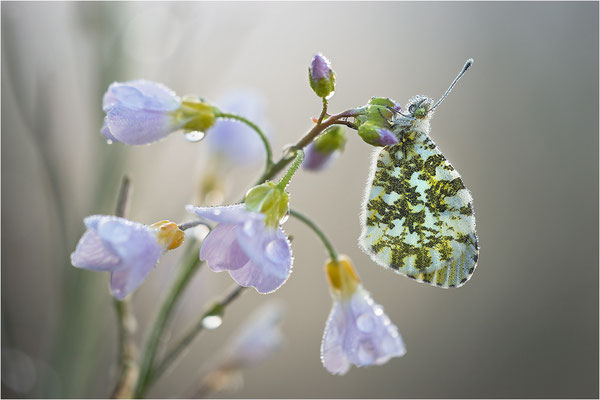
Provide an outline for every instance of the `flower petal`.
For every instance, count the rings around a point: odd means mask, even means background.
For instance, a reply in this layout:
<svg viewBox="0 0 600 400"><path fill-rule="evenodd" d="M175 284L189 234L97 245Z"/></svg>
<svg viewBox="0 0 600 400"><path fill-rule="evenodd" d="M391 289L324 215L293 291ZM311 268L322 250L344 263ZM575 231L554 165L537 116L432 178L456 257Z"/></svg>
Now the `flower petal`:
<svg viewBox="0 0 600 400"><path fill-rule="evenodd" d="M225 223L230 224L234 223L238 224L242 224L247 221L252 221L256 220L261 221L265 218L263 214L246 210L244 204L238 204L234 205L209 207L195 207L191 205L186 206L186 210L195 214L204 219L220 223Z"/></svg>
<svg viewBox="0 0 600 400"><path fill-rule="evenodd" d="M237 230L238 243L250 260L245 266L235 271L229 271L232 278L241 285L247 287L252 286L260 293L270 293L279 288L290 277L292 264L291 247L287 238L281 228L274 229L266 227L262 221L247 221L242 229Z"/></svg>
<svg viewBox="0 0 600 400"><path fill-rule="evenodd" d="M111 292L114 297L120 300L123 299L137 289L142 283L153 269L154 264L148 264L137 267L124 268L111 272L110 282Z"/></svg>
<svg viewBox="0 0 600 400"><path fill-rule="evenodd" d="M203 242L200 252L200 259L205 260L213 271L218 272L225 270L231 270L238 269L244 266L249 260L247 256L237 243L236 231L239 227L233 224L219 224L210 232Z"/></svg>
<svg viewBox="0 0 600 400"><path fill-rule="evenodd" d="M85 218L85 222L89 229L95 230L101 240L119 256L122 261L122 267L131 268L135 270L141 270L152 269L157 263L160 257L165 250L158 242L155 234L153 234L147 226L127 220L123 218L108 216L93 216Z"/></svg>
<svg viewBox="0 0 600 400"><path fill-rule="evenodd" d="M350 363L342 348L343 321L340 317L340 304L336 301L333 306L327 321L321 345L321 360L324 366L330 373L338 375L343 375L349 371Z"/></svg>
<svg viewBox="0 0 600 400"><path fill-rule="evenodd" d="M121 259L115 251L111 248L109 244L103 241L94 230L88 229L81 238L75 250L71 255L71 262L75 267L93 270L106 271L114 270L122 267Z"/></svg>
<svg viewBox="0 0 600 400"><path fill-rule="evenodd" d="M118 138L117 140L112 134L106 122L106 117L105 117L103 125L101 129L101 134L108 140L110 140L114 142L118 142Z"/></svg>
<svg viewBox="0 0 600 400"><path fill-rule="evenodd" d="M141 145L150 143L162 139L179 127L175 126L172 115L159 111L134 109L121 105L117 105L110 109L107 114L106 121L112 135L120 142L131 145Z"/></svg>

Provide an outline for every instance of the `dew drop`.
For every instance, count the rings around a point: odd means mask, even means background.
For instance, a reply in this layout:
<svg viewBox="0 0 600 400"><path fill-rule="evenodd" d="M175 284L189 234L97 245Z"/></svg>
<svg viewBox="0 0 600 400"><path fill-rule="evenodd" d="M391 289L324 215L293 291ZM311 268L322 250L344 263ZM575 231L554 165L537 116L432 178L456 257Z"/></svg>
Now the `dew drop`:
<svg viewBox="0 0 600 400"><path fill-rule="evenodd" d="M273 240L266 245L265 249L265 253L268 259L274 262L279 262L281 259L281 255L278 246L277 240Z"/></svg>
<svg viewBox="0 0 600 400"><path fill-rule="evenodd" d="M296 149L295 144L288 144L283 147L282 152L283 158L287 160L292 158L295 157L296 151Z"/></svg>
<svg viewBox="0 0 600 400"><path fill-rule="evenodd" d="M114 143L113 140L109 139L106 141L108 145L110 145Z"/></svg>
<svg viewBox="0 0 600 400"><path fill-rule="evenodd" d="M329 100L335 93L335 91L331 91L329 95L326 96L326 99Z"/></svg>
<svg viewBox="0 0 600 400"><path fill-rule="evenodd" d="M256 230L254 223L254 221L250 220L249 220L245 222L242 229L243 229L243 231L246 235L251 236L255 234Z"/></svg>
<svg viewBox="0 0 600 400"><path fill-rule="evenodd" d="M369 365L373 363L377 358L376 349L374 345L369 341L363 341L359 346L357 354L358 358L362 365Z"/></svg>
<svg viewBox="0 0 600 400"><path fill-rule="evenodd" d="M206 329L210 329L210 330L218 328L222 323L222 319L220 316L216 315L211 315L202 319L202 326Z"/></svg>
<svg viewBox="0 0 600 400"><path fill-rule="evenodd" d="M363 313L357 318L356 322L358 329L366 333L372 332L375 328L375 322L374 318L371 314L367 313Z"/></svg>
<svg viewBox="0 0 600 400"><path fill-rule="evenodd" d="M205 133L200 131L190 131L184 133L184 138L188 141L194 143L201 141L205 137Z"/></svg>
<svg viewBox="0 0 600 400"><path fill-rule="evenodd" d="M286 222L289 218L289 214L287 213L280 219L279 223L282 224Z"/></svg>

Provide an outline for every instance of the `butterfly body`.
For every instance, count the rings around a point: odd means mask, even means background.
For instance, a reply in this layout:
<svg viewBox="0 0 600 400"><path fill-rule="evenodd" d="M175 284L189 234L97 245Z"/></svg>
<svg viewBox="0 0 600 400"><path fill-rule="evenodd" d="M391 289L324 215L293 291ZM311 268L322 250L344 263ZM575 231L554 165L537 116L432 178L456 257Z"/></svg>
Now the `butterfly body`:
<svg viewBox="0 0 600 400"><path fill-rule="evenodd" d="M471 277L477 262L479 249L471 196L458 173L447 160L429 136L432 100L422 96L416 96L408 102L409 116L401 116L392 121L392 130L399 140L397 144L378 149L374 155L361 218L363 228L359 243L364 251L377 263L416 280L444 288L461 286Z"/></svg>

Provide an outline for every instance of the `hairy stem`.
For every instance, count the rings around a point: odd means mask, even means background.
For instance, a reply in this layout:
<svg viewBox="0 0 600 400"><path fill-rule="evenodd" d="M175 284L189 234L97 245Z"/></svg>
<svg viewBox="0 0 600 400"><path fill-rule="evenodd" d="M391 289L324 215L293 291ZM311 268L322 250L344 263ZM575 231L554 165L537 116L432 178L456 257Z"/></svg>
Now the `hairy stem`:
<svg viewBox="0 0 600 400"><path fill-rule="evenodd" d="M296 152L293 164L291 166L283 177L277 185L279 187L282 189L285 189L293 176L302 163L304 158L304 154L303 150L299 149Z"/></svg>

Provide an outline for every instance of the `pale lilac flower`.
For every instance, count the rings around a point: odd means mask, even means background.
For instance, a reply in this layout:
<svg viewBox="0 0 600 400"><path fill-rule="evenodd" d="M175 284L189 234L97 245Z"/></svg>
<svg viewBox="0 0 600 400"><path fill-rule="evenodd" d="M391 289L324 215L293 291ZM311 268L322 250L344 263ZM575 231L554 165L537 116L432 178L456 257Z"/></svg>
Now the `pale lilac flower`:
<svg viewBox="0 0 600 400"><path fill-rule="evenodd" d="M115 216L93 215L84 219L87 230L78 243L75 251L71 255L71 262L75 267L92 270L111 272L110 283L111 292L114 297L121 300L131 293L142 283L158 262L160 257L165 251L179 246L183 240L183 234L174 223L164 221L148 226Z"/></svg>
<svg viewBox="0 0 600 400"><path fill-rule="evenodd" d="M216 155L228 161L232 164L250 164L264 159L265 155L264 144L256 132L247 125L235 120L219 118L215 123L206 139L207 144ZM226 93L217 103L222 111L238 115L248 119L260 127L267 136L269 132L266 116L266 99L260 93L250 90L235 90Z"/></svg>
<svg viewBox="0 0 600 400"><path fill-rule="evenodd" d="M240 368L245 368L262 362L280 348L283 340L283 336L280 327L283 316L283 306L278 301L271 301L264 304L259 308L252 312L225 348L224 353L226 364Z"/></svg>
<svg viewBox="0 0 600 400"><path fill-rule="evenodd" d="M137 80L121 83L116 81L110 85L103 99L103 110L106 114L101 132L108 140L125 143L131 145L143 145L159 140L181 127L174 117L174 112L181 107L181 101L172 90L162 84L144 80Z"/></svg>
<svg viewBox="0 0 600 400"><path fill-rule="evenodd" d="M253 287L260 293L269 293L275 291L287 280L291 273L292 261L291 246L285 234L280 226L266 226L265 221L265 214L247 210L244 204L214 207L199 207L187 206L187 210L196 214L203 219L219 223L205 239L200 250L200 258L206 261L211 269L216 272L227 270L232 278L240 285L246 287Z"/></svg>
<svg viewBox="0 0 600 400"><path fill-rule="evenodd" d="M240 387L243 382L243 370L262 362L279 350L283 342L283 335L281 329L281 324L284 312L282 304L277 301L268 301L254 311L250 315L223 348L205 368L207 370L196 389L184 396L190 398L205 397L209 394L219 391Z"/></svg>
<svg viewBox="0 0 600 400"><path fill-rule="evenodd" d="M338 262L331 261L326 267L334 303L327 321L321 346L321 358L324 366L330 373L341 375L347 373L352 363L359 367L384 364L393 357L402 357L406 352L403 341L396 327L384 313L382 307L374 302L369 294L361 285L349 259L344 257Z"/></svg>

